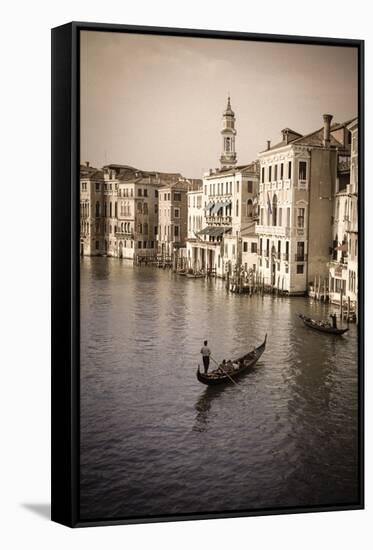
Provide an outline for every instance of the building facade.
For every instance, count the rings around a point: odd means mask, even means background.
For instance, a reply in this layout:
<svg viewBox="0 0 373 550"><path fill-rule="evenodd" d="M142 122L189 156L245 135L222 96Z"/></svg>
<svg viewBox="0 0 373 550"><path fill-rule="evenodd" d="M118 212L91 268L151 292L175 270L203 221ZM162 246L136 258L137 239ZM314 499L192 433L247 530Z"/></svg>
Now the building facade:
<svg viewBox="0 0 373 550"><path fill-rule="evenodd" d="M346 126L346 130L350 133L351 155L340 159L339 172L340 176L337 180L336 191L334 201L334 212L331 254L329 277L329 293L330 299L333 303L345 305L350 301L350 310L357 314L358 284L358 120L354 119Z"/></svg>
<svg viewBox="0 0 373 550"><path fill-rule="evenodd" d="M222 165L221 169L211 170L204 176L202 190L198 193L202 206L202 211L199 215L203 225L199 231L195 231L192 226L193 218L191 214L187 247L188 263L198 270L205 272L212 272L219 276L224 277L227 271L231 272L236 265L241 264L242 254L242 245L241 232L253 222L255 215L255 202L258 184L258 163L254 162L249 164L236 166L235 139L236 134L235 125L235 116L228 97L228 105L223 115L222 148L220 159Z"/></svg>
<svg viewBox="0 0 373 550"><path fill-rule="evenodd" d="M103 249L104 229L101 223L102 203L104 175L103 171L96 168L90 167L88 162L80 167L80 255L97 255L101 254Z"/></svg>
<svg viewBox="0 0 373 550"><path fill-rule="evenodd" d="M158 253L164 258L171 258L176 250L185 247L187 236L187 217L188 213L187 202L187 197L189 181L182 179L178 181L166 186L161 187L159 191L158 236Z"/></svg>
<svg viewBox="0 0 373 550"><path fill-rule="evenodd" d="M314 280L325 287L328 285L331 236L331 224L333 213L333 203L338 172L339 159L349 154L349 148L346 124L331 126L332 115L323 115L323 128L304 136L286 127L282 132L282 141L273 146L268 142L267 149L259 154L260 170L259 202L260 212L256 232L259 238L258 263L259 274L265 285L294 294L306 294Z"/></svg>
<svg viewBox="0 0 373 550"><path fill-rule="evenodd" d="M111 164L99 169L91 167L87 163L80 168L80 207L81 211L80 242L80 255L104 255L132 259L158 255L158 233L160 189L172 190L177 193L172 195L172 203L169 207L172 214L168 224L174 225L175 216L179 216L179 232L173 228L174 241L181 245L185 242L187 235L187 209L186 202L187 180L177 173L168 173L144 171L125 165ZM177 208L179 188L182 190L182 197Z"/></svg>

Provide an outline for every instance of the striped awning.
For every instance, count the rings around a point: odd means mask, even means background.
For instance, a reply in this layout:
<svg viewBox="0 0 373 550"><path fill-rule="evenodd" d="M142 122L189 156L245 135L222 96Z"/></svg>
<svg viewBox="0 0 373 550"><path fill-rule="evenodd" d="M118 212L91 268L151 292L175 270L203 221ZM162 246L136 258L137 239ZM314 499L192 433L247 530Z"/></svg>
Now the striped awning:
<svg viewBox="0 0 373 550"><path fill-rule="evenodd" d="M214 202L210 201L206 206L204 209L205 211L210 210L210 207L211 209L214 205Z"/></svg>
<svg viewBox="0 0 373 550"><path fill-rule="evenodd" d="M224 208L224 203L218 201L214 206L214 208L213 208L211 213L214 214L218 212L223 206Z"/></svg>

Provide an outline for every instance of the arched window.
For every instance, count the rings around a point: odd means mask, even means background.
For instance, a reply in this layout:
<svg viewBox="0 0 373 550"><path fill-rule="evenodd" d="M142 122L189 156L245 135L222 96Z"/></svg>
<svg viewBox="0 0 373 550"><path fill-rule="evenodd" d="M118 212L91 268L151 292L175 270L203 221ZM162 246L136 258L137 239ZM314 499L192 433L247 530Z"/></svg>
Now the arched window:
<svg viewBox="0 0 373 550"><path fill-rule="evenodd" d="M143 203L139 202L137 204L137 209L139 213L142 213L142 204Z"/></svg>
<svg viewBox="0 0 373 550"><path fill-rule="evenodd" d="M236 203L236 215L238 218L239 212L239 202L237 198Z"/></svg>
<svg viewBox="0 0 373 550"><path fill-rule="evenodd" d="M225 145L226 152L230 152L231 150L231 141L229 137L227 137L226 140L226 147Z"/></svg>
<svg viewBox="0 0 373 550"><path fill-rule="evenodd" d="M100 205L98 201L97 200L95 207L95 213L96 217L99 217L100 215Z"/></svg>
<svg viewBox="0 0 373 550"><path fill-rule="evenodd" d="M250 198L247 202L247 215L248 217L252 217L253 215L253 204L251 199Z"/></svg>
<svg viewBox="0 0 373 550"><path fill-rule="evenodd" d="M272 205L272 225L275 226L277 225L277 195L275 194L273 198Z"/></svg>
<svg viewBox="0 0 373 550"><path fill-rule="evenodd" d="M115 215L114 213L115 217L117 217L118 212L117 203L116 201L115 204Z"/></svg>

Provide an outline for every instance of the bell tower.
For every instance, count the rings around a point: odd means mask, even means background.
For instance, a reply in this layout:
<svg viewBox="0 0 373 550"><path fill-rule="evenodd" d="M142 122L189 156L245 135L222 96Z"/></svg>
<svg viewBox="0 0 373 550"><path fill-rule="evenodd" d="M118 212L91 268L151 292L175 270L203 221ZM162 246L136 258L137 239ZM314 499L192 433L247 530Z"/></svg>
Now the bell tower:
<svg viewBox="0 0 373 550"><path fill-rule="evenodd" d="M233 166L237 163L235 148L235 138L236 134L235 125L235 115L231 107L230 98L228 95L227 107L223 114L223 126L221 131L222 139L222 153L220 158L221 168Z"/></svg>

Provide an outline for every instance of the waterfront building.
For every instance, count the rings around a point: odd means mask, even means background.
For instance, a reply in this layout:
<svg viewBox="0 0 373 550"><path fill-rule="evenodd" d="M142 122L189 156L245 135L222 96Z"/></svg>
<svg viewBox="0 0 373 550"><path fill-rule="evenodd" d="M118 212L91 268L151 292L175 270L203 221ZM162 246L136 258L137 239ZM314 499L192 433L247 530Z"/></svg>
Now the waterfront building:
<svg viewBox="0 0 373 550"><path fill-rule="evenodd" d="M187 194L188 216L187 235L188 241L192 242L193 240L196 241L196 235L202 228L204 214L203 207L203 187L202 180L200 185L196 186L196 188L189 189Z"/></svg>
<svg viewBox="0 0 373 550"><path fill-rule="evenodd" d="M158 235L158 253L164 258L172 258L175 251L185 246L187 235L187 195L189 184L188 180L180 178L178 181L162 186L159 191Z"/></svg>
<svg viewBox="0 0 373 550"><path fill-rule="evenodd" d="M148 256L155 256L157 248L156 244L156 240L158 221L158 200L160 184L156 175L148 174L143 174L138 172L133 175L122 174L119 176L118 197L118 223L116 236L118 241L117 256L123 258L140 258Z"/></svg>
<svg viewBox="0 0 373 550"><path fill-rule="evenodd" d="M241 231L251 226L255 217L255 202L259 175L257 162L236 166L235 139L236 134L235 125L235 115L228 97L227 107L223 114L222 143L222 150L220 158L221 168L210 170L204 175L202 191L198 192L203 208L199 215L202 220L202 227L198 232L191 228L188 235L187 250L189 264L200 270L214 273L219 276L224 277L227 271L231 272L241 261L242 246ZM191 225L194 217L190 217Z"/></svg>
<svg viewBox="0 0 373 550"><path fill-rule="evenodd" d="M80 255L98 255L102 253L104 245L103 243L104 237L104 228L101 223L102 205L104 174L102 170L92 167L87 162L80 167Z"/></svg>
<svg viewBox="0 0 373 550"><path fill-rule="evenodd" d="M350 154L349 133L346 128L347 123L331 125L332 115L326 114L323 118L324 126L305 136L286 127L282 132L282 141L273 146L267 141L267 149L258 154L260 165L259 205L259 222L255 230L259 239L258 262L259 275L265 285L283 290L291 294L305 294L316 281L327 293L331 238L331 226L336 182L344 184L345 176L340 169L344 158Z"/></svg>
<svg viewBox="0 0 373 550"><path fill-rule="evenodd" d="M187 227L186 191L191 180L186 180L178 173L167 173L152 171L144 171L127 165L109 164L100 169L90 167L88 162L80 167L80 255L103 255L133 259L158 255L158 213L159 193L161 188L176 191L176 202L180 187L185 198L180 201L179 212L173 207L173 216L180 215L180 234L176 229L176 242L185 243Z"/></svg>
<svg viewBox="0 0 373 550"><path fill-rule="evenodd" d="M357 117L346 126L346 131L350 132L351 155L344 158L340 158L339 173L341 177L337 178L334 202L334 213L332 235L331 260L329 266L329 293L330 301L337 304L347 305L348 299L350 303L350 310L357 314L358 268L358 137L358 122Z"/></svg>

